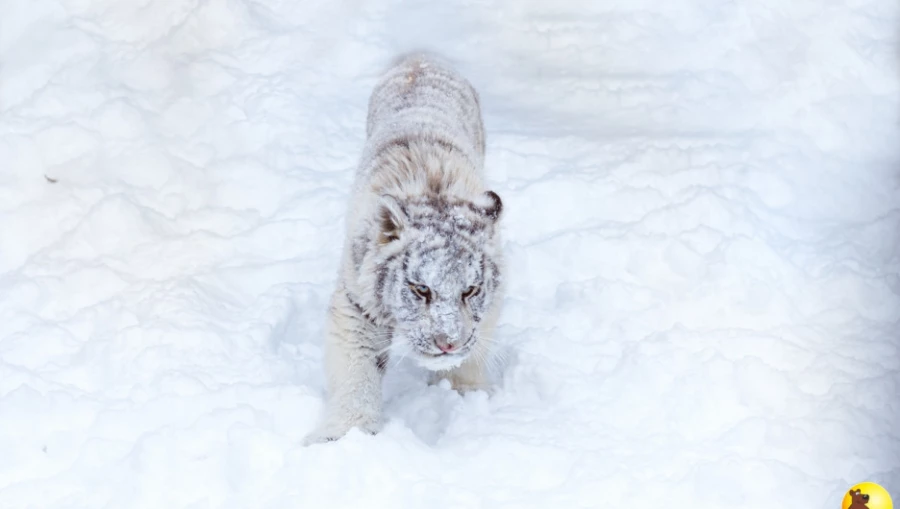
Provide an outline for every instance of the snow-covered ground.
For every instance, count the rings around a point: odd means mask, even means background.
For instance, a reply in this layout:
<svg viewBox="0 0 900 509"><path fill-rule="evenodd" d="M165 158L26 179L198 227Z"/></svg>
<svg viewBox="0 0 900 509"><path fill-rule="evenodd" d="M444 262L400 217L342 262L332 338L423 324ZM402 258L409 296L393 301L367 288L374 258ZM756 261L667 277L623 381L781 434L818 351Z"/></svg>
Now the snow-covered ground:
<svg viewBox="0 0 900 509"><path fill-rule="evenodd" d="M838 508L844 491L861 480L878 482L900 499L900 5L896 0L684 0L420 2L303 0L7 0L0 3L0 508L622 507L655 508ZM425 383L422 373L401 362L385 387L387 428L374 438L355 432L338 442L301 448L322 406L321 353L325 307L336 273L347 194L363 141L367 97L379 73L398 52L431 48L453 60L481 92L488 132L488 179L504 200L509 289L498 333L503 345L495 395L458 393Z"/></svg>

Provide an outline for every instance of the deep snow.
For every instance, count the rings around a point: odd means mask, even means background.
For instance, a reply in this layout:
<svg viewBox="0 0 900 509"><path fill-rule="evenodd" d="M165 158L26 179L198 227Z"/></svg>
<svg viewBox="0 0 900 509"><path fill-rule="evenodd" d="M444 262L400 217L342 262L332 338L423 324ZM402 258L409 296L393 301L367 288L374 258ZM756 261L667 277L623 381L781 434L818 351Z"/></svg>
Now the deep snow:
<svg viewBox="0 0 900 509"><path fill-rule="evenodd" d="M0 508L417 507L837 508L845 489L863 480L879 482L900 499L900 385L900 4L894 0L616 1L353 2L266 0L6 0L0 4ZM322 401L321 346L325 307L336 274L346 199L363 142L366 99L379 73L398 52L432 49L455 61L481 92L488 137L487 174L503 199L509 288L498 334L504 346L496 394L458 394L442 386L427 386L420 371L396 365L386 386L387 429L375 438L355 433L338 442L303 449L299 441L314 426Z"/></svg>

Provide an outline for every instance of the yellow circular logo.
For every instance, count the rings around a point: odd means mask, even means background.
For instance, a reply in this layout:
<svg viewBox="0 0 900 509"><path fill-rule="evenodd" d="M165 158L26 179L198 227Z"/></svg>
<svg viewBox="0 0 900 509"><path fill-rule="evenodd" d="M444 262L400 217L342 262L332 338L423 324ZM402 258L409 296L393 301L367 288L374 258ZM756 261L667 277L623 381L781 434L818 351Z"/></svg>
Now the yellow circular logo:
<svg viewBox="0 0 900 509"><path fill-rule="evenodd" d="M865 482L854 485L844 496L842 503L842 509L893 509L893 504L890 496L884 488L877 484L870 482Z"/></svg>

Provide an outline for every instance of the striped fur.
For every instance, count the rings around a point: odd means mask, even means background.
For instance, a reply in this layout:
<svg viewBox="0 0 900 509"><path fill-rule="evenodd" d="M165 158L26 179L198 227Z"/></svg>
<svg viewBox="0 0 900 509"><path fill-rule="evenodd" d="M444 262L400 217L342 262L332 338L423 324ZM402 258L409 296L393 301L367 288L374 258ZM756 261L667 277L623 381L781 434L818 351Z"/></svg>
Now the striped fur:
<svg viewBox="0 0 900 509"><path fill-rule="evenodd" d="M488 354L491 331L500 299L502 262L498 224L503 205L498 195L485 189L483 180L484 134L478 98L472 86L453 69L433 57L418 55L399 60L377 84L370 99L366 142L358 170L347 222L348 231L338 284L331 301L325 351L325 365L328 392L323 421L306 443L337 439L354 426L373 433L379 429L381 420L381 379L390 357L400 356L413 359L422 366L451 380L458 389L486 388L487 382L483 362ZM438 344L455 346L455 350L444 354Z"/></svg>

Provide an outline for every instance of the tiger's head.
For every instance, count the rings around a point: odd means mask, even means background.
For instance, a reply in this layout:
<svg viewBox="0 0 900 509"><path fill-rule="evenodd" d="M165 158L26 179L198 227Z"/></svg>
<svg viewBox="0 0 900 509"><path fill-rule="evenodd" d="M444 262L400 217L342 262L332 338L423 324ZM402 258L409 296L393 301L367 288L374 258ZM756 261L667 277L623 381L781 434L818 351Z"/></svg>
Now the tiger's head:
<svg viewBox="0 0 900 509"><path fill-rule="evenodd" d="M470 201L453 196L429 194L399 198L391 195L380 195L377 206L377 233L372 254L374 280L372 286L375 301L381 314L389 320L393 329L392 351L396 355L405 355L427 369L438 371L456 367L479 347L479 325L490 311L499 290L501 279L498 221L502 210L502 202L497 194L489 190Z"/></svg>

